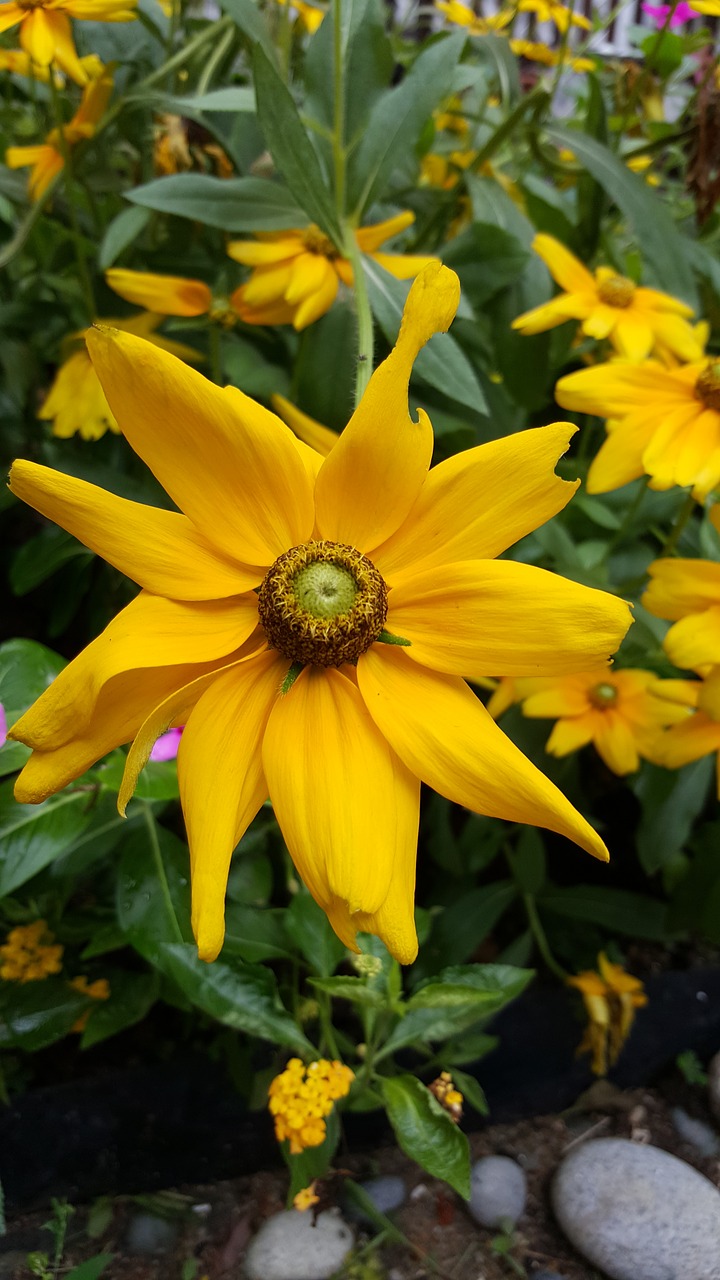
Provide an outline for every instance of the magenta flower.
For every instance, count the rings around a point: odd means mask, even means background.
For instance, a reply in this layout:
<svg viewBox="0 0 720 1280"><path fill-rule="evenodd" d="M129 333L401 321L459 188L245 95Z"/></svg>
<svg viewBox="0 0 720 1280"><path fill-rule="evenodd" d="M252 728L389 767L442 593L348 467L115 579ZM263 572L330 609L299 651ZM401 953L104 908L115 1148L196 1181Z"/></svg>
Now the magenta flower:
<svg viewBox="0 0 720 1280"><path fill-rule="evenodd" d="M176 758L182 732L182 728L172 728L157 739L150 754L150 761L161 762L168 761Z"/></svg>
<svg viewBox="0 0 720 1280"><path fill-rule="evenodd" d="M700 15L690 5L682 0L676 5L669 24L671 29L682 25ZM642 3L642 11L655 19L658 26L663 25L671 12L672 5L654 5Z"/></svg>

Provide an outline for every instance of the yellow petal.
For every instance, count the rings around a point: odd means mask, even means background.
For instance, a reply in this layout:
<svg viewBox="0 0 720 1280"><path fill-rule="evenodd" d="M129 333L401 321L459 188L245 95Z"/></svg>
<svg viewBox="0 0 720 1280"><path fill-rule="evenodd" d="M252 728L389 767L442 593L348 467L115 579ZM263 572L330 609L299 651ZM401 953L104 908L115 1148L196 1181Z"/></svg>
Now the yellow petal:
<svg viewBox="0 0 720 1280"><path fill-rule="evenodd" d="M622 420L608 436L591 464L588 473L586 485L589 494L604 493L623 486L644 474L643 454L657 426L656 418L651 414L646 414L643 418Z"/></svg>
<svg viewBox="0 0 720 1280"><path fill-rule="evenodd" d="M585 334L597 340L603 340L613 333L618 317L618 309L596 301L591 311L584 319L582 323L582 329Z"/></svg>
<svg viewBox="0 0 720 1280"><path fill-rule="evenodd" d="M602 715L594 736L594 744L599 754L609 769L619 776L624 776L638 769L640 761L637 745L630 726L620 713L611 708Z"/></svg>
<svg viewBox="0 0 720 1280"><path fill-rule="evenodd" d="M720 605L720 565L706 560L693 560L681 558L667 558L654 561L648 568L650 581L642 598L642 604L651 614L674 622L690 613L699 613L708 608Z"/></svg>
<svg viewBox="0 0 720 1280"><path fill-rule="evenodd" d="M101 691L123 673L193 664L209 664L230 654L246 641L257 625L257 604L254 592L227 601L184 603L142 593L108 625L105 631L62 671L51 685L13 727L10 736L37 749L47 751L70 741L90 723ZM163 700L164 692L153 704Z"/></svg>
<svg viewBox="0 0 720 1280"><path fill-rule="evenodd" d="M400 571L411 568L412 572L459 561L493 558L564 508L578 487L580 481L566 482L555 475L555 464L566 450L577 428L571 424L559 423L526 431L459 453L431 469L408 519L388 541L374 551L372 558L388 581Z"/></svg>
<svg viewBox="0 0 720 1280"><path fill-rule="evenodd" d="M565 408L591 413L604 417L619 417L637 408L646 408L655 403L659 412L683 403L694 402L693 389L675 373L655 361L647 361L639 366L620 362L599 365L570 374L560 379L556 385L555 396L558 403Z"/></svg>
<svg viewBox="0 0 720 1280"><path fill-rule="evenodd" d="M218 675L196 703L185 726L178 752L178 778L190 849L192 885L192 923L200 957L211 962L218 954L223 944L225 891L232 851L268 794L262 766L262 739L270 712L289 665L275 651L266 651Z"/></svg>
<svg viewBox="0 0 720 1280"><path fill-rule="evenodd" d="M408 296L397 342L389 357L376 369L359 406L320 471L316 486L317 524L322 537L336 540L369 553L400 526L416 499L426 476L432 452L432 429L426 414L420 411L418 423L413 423L408 414L408 385L413 363L420 349L434 333L448 329L459 302L459 283L456 274L441 266L426 268L415 280Z"/></svg>
<svg viewBox="0 0 720 1280"><path fill-rule="evenodd" d="M319 454L326 456L337 442L339 437L337 433L324 426L308 415L304 413L283 397L279 395L271 395L271 403L274 410L302 441L312 448Z"/></svg>
<svg viewBox="0 0 720 1280"><path fill-rule="evenodd" d="M190 317L203 315L209 311L212 304L212 295L208 286L201 281L172 276L167 276L118 268L113 268L105 272L106 282L120 297L161 315Z"/></svg>
<svg viewBox="0 0 720 1280"><path fill-rule="evenodd" d="M674 726L663 735L658 758L665 768L680 768L713 752L720 750L720 724L703 713L698 711L682 723Z"/></svg>
<svg viewBox="0 0 720 1280"><path fill-rule="evenodd" d="M606 667L632 621L629 605L608 593L578 584L542 569L515 561L469 561L402 577L389 596L388 630L412 642L407 656L435 670L472 679L482 675L539 676Z"/></svg>
<svg viewBox="0 0 720 1280"><path fill-rule="evenodd" d="M618 353L626 359L637 362L644 360L652 349L654 338L653 329L644 318L631 312L621 315L617 320L611 334L611 341Z"/></svg>
<svg viewBox="0 0 720 1280"><path fill-rule="evenodd" d="M386 220L372 225L360 228L354 233L361 252L371 254L380 248L386 242L413 224L416 216L410 211L404 211Z"/></svg>
<svg viewBox="0 0 720 1280"><path fill-rule="evenodd" d="M87 339L93 362L112 409L125 436L178 505L214 547L246 563L269 565L284 551L307 540L313 528L312 493L305 469L290 432L278 418L235 389L231 396L170 355L134 336L114 330L94 329Z"/></svg>
<svg viewBox="0 0 720 1280"><path fill-rule="evenodd" d="M331 264L326 259L319 259L324 265L324 270L319 277L317 287L306 296L298 305L293 320L293 325L296 331L301 331L326 313L331 307L337 295L338 289L338 277Z"/></svg>
<svg viewBox="0 0 720 1280"><path fill-rule="evenodd" d="M358 660L358 684L366 704L382 733L409 769L442 795L478 813L544 827L564 835L601 860L608 860L607 851L601 839L554 785L540 773L498 727L467 685L458 678L433 673L412 663L405 653L377 643Z"/></svg>
<svg viewBox="0 0 720 1280"><path fill-rule="evenodd" d="M574 255L560 242L553 237L543 233L538 233L532 243L532 248L545 263L556 282L567 292L588 292L595 293L595 282L592 275Z"/></svg>
<svg viewBox="0 0 720 1280"><path fill-rule="evenodd" d="M22 21L27 19L28 11L22 8L11 0L4 4L0 13L0 33L8 30L13 26Z"/></svg>
<svg viewBox="0 0 720 1280"><path fill-rule="evenodd" d="M546 750L549 754L561 758L585 746L593 740L594 732L594 717L590 714L576 716L571 719L560 719L555 725L546 744ZM529 715L534 713L527 712L524 705L522 710Z"/></svg>
<svg viewBox="0 0 720 1280"><path fill-rule="evenodd" d="M269 720L263 748L263 764L276 816L300 876L349 947L354 947L354 933L374 919L389 929L382 937L401 959L413 958L416 948L412 911L414 853L417 839L418 785L395 756L369 716L355 684L336 669L306 668L286 695L276 703ZM387 919L392 903L392 921Z"/></svg>
<svg viewBox="0 0 720 1280"><path fill-rule="evenodd" d="M440 261L433 255L416 255L375 253L371 255L373 260L396 279L403 280L415 278L424 269L430 265L436 264Z"/></svg>
<svg viewBox="0 0 720 1280"><path fill-rule="evenodd" d="M678 667L692 670L700 668L708 664L720 663L720 605L716 605L699 614L693 614L675 623L668 632L664 641L665 650L673 663Z"/></svg>
<svg viewBox="0 0 720 1280"><path fill-rule="evenodd" d="M43 66L48 66L54 58L56 29L59 24L57 20L64 21L69 26L68 20L64 15L51 13L41 6L25 12L21 26L20 39L21 46L35 62Z"/></svg>
<svg viewBox="0 0 720 1280"><path fill-rule="evenodd" d="M85 481L25 460L19 460L12 465L9 488L15 495L70 533L149 592L179 600L206 600L238 595L258 585L264 575L264 570L233 563L218 554L185 516L121 498Z"/></svg>
<svg viewBox="0 0 720 1280"><path fill-rule="evenodd" d="M563 294L520 315L513 320L511 327L527 335L533 335L553 328L565 323L571 319L581 320L595 304L594 295L574 294L567 295Z"/></svg>
<svg viewBox="0 0 720 1280"><path fill-rule="evenodd" d="M304 251L302 232L287 232L278 240L256 241L233 241L227 244L227 252L231 258L244 265L254 267L282 262Z"/></svg>

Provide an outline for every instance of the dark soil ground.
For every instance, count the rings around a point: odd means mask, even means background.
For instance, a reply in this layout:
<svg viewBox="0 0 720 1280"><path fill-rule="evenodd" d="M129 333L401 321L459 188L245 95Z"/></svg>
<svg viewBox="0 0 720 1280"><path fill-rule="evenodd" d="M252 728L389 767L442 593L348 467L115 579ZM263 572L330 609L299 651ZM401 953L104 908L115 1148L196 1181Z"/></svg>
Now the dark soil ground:
<svg viewBox="0 0 720 1280"><path fill-rule="evenodd" d="M392 1218L408 1243L372 1243L371 1235L359 1232L357 1259L342 1272L345 1280L503 1280L516 1276L530 1277L542 1269L556 1270L567 1280L603 1280L569 1246L554 1223L549 1203L551 1176L565 1153L575 1144L596 1137L618 1136L656 1145L684 1158L720 1188L720 1159L702 1157L676 1134L669 1111L676 1104L709 1122L702 1088L688 1085L674 1072L658 1089L620 1090L600 1081L572 1109L562 1114L488 1127L469 1136L473 1159L493 1152L514 1157L526 1170L529 1188L527 1208L512 1239L508 1257L497 1251L502 1243L472 1221L460 1199L443 1184L428 1177L394 1147L382 1148L370 1155L342 1156L338 1164L358 1179L384 1174L400 1174L408 1185L408 1201ZM158 1196L124 1197L77 1207L69 1226L67 1245L59 1275L65 1275L71 1266L102 1252L114 1255L102 1280L240 1280L245 1247L261 1222L284 1207L288 1178L279 1170L212 1184L184 1185ZM0 1279L24 1280L33 1274L26 1255L33 1250L51 1251L52 1239L42 1226L49 1216L48 1210L23 1215L7 1222L8 1234L0 1240ZM175 1235L167 1250L159 1256L131 1255L126 1245L130 1219L144 1211L163 1214L174 1223ZM332 1184L340 1195L341 1179Z"/></svg>

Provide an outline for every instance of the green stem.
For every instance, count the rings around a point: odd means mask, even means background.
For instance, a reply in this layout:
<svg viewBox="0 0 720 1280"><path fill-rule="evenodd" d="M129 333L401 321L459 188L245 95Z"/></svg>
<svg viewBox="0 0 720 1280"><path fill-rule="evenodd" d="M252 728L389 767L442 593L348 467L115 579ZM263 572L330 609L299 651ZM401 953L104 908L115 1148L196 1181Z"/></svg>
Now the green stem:
<svg viewBox="0 0 720 1280"><path fill-rule="evenodd" d="M207 92L215 72L233 43L234 35L232 28L228 28L219 41L215 49L211 54L201 74L198 79L196 91L199 96Z"/></svg>
<svg viewBox="0 0 720 1280"><path fill-rule="evenodd" d="M548 969L562 982L566 982L568 974L556 960L551 952L545 932L537 910L535 900L533 895L525 893L522 897L530 928L539 951Z"/></svg>
<svg viewBox="0 0 720 1280"><path fill-rule="evenodd" d="M51 73L49 77L50 94L59 147L64 163L63 176L68 207L71 233L77 265L79 281L84 295L90 324L96 317L94 294L83 245L75 197L70 147L65 134L65 123L62 116L57 88L54 81L54 66L51 66Z"/></svg>
<svg viewBox="0 0 720 1280"><path fill-rule="evenodd" d="M321 1049L323 1053L327 1051L331 1054L333 1059L337 1060L341 1058L337 1045L332 1024L331 1013L331 999L326 992L318 991L317 994L320 1026L321 1030Z"/></svg>
<svg viewBox="0 0 720 1280"><path fill-rule="evenodd" d="M166 64L170 62L171 60L179 26L180 14L181 0L172 0L170 17L168 25L166 44ZM167 87L170 92L173 92L175 88L175 75L173 69L167 72Z"/></svg>
<svg viewBox="0 0 720 1280"><path fill-rule="evenodd" d="M374 332L373 323L361 253L352 227L346 225L344 253L351 265L353 273L354 298L358 335L357 371L355 391L355 408L359 404L366 389L373 371Z"/></svg>
<svg viewBox="0 0 720 1280"><path fill-rule="evenodd" d="M537 85L514 109L487 141L477 152L470 167L476 173L495 153L506 139L514 133L521 119L531 109L536 110L548 97L547 91Z"/></svg>
<svg viewBox="0 0 720 1280"><path fill-rule="evenodd" d="M333 0L333 57L334 105L333 153L335 184L335 200L338 222L342 226L345 217L346 195L346 158L344 134L345 130L345 111L342 56L342 0Z"/></svg>
<svg viewBox="0 0 720 1280"><path fill-rule="evenodd" d="M660 553L661 558L673 555L682 534L691 517L696 506L696 502L691 490L687 495Z"/></svg>
<svg viewBox="0 0 720 1280"><path fill-rule="evenodd" d="M172 931L177 942L184 943L184 938L179 925L172 900L152 809L148 803L141 802L143 806L143 814L147 826L152 856L155 864L161 891L165 904Z"/></svg>

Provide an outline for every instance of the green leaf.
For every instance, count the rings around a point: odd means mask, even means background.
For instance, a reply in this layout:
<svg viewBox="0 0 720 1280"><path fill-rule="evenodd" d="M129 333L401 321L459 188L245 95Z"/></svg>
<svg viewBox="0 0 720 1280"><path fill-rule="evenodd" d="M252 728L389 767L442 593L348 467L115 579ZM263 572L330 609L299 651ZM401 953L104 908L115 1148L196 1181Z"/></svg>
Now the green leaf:
<svg viewBox="0 0 720 1280"><path fill-rule="evenodd" d="M214 90L201 94L184 96L180 95L163 95L162 104L165 110L187 118L193 118L206 112L235 113L255 113L256 105L254 90L249 86L232 86Z"/></svg>
<svg viewBox="0 0 720 1280"><path fill-rule="evenodd" d="M435 334L419 353L414 364L413 377L421 380L450 398L482 414L486 409L486 402L472 367L464 353L449 333ZM363 261L371 307L386 338L392 344L397 340L404 305L411 285L407 282L398 280L370 258L365 257Z"/></svg>
<svg viewBox="0 0 720 1280"><path fill-rule="evenodd" d="M238 955L247 962L254 963L278 958L293 959L294 955L284 925L285 911L281 908L275 909L261 908L228 901L226 908L226 929L224 952L226 956Z"/></svg>
<svg viewBox="0 0 720 1280"><path fill-rule="evenodd" d="M79 1016L87 1006L87 999L76 991L61 977L48 977L43 980L16 986L4 983L0 1008L0 1047L35 1051L46 1047L68 1034Z"/></svg>
<svg viewBox="0 0 720 1280"><path fill-rule="evenodd" d="M334 998L344 999L361 1006L377 1008L384 1006L385 1000L381 992L369 986L362 977L338 976L326 978L309 978L310 983L313 987L329 994Z"/></svg>
<svg viewBox="0 0 720 1280"><path fill-rule="evenodd" d="M492 1036L482 1031L464 1033L455 1040L448 1040L442 1049L443 1064L449 1069L456 1070L455 1064L463 1064L477 1062L498 1047L499 1041L498 1037Z"/></svg>
<svg viewBox="0 0 720 1280"><path fill-rule="evenodd" d="M11 561L9 576L10 585L14 595L23 596L40 585L56 573L58 569L71 560L78 558L89 562L94 556L73 537L57 527L49 526L23 544Z"/></svg>
<svg viewBox="0 0 720 1280"><path fill-rule="evenodd" d="M617 205L634 230L637 244L641 247L644 257L651 265L661 287L697 310L698 298L684 238L677 228L666 203L653 192L639 175L635 174L603 144L577 130L552 125L547 128L547 135L556 146L570 148L577 158Z"/></svg>
<svg viewBox="0 0 720 1280"><path fill-rule="evenodd" d="M125 839L118 867L116 901L118 922L130 944L146 959L160 967L161 949L164 944L182 940L190 942L192 938L190 922L189 855L186 846L174 835L145 816L147 820Z"/></svg>
<svg viewBox="0 0 720 1280"><path fill-rule="evenodd" d="M674 772L648 765L643 770L632 788L643 806L643 815L637 834L638 855L646 874L652 875L668 863L682 850L691 834L695 820L703 809L714 774L714 761L708 756Z"/></svg>
<svg viewBox="0 0 720 1280"><path fill-rule="evenodd" d="M126 198L139 205L232 232L252 232L256 230L281 230L305 225L308 219L285 186L267 179L255 177L222 179L200 174L179 174L160 178L126 192Z"/></svg>
<svg viewBox="0 0 720 1280"><path fill-rule="evenodd" d="M159 975L153 972L137 973L111 969L106 975L111 993L107 1000L90 999L90 1016L81 1038L80 1047L84 1050L120 1032L142 1020L159 996Z"/></svg>
<svg viewBox="0 0 720 1280"><path fill-rule="evenodd" d="M64 853L90 823L92 814L90 795L81 791L66 791L49 798L41 806L21 804L14 800L11 780L0 785L0 897L11 893Z"/></svg>
<svg viewBox="0 0 720 1280"><path fill-rule="evenodd" d="M465 1199L470 1197L470 1159L467 1139L450 1118L424 1084L411 1075L401 1075L384 1079L380 1083L389 1119L401 1149L431 1175L445 1181Z"/></svg>
<svg viewBox="0 0 720 1280"><path fill-rule="evenodd" d="M99 1278L114 1259L115 1255L111 1253L102 1253L81 1263L74 1267L70 1271L65 1273L65 1280L99 1280Z"/></svg>
<svg viewBox="0 0 720 1280"><path fill-rule="evenodd" d="M390 82L394 65L392 47L385 31L385 13L378 0L343 0L342 6L333 7L308 45L305 61L306 113L332 131L334 126L334 25L336 14L340 9L341 28L340 39L340 55L344 73L342 78L343 112L343 144L350 147L357 140L375 101Z"/></svg>
<svg viewBox="0 0 720 1280"><path fill-rule="evenodd" d="M137 240L149 222L151 210L141 207L123 208L108 225L103 236L98 253L98 269L104 271L110 268L127 247Z"/></svg>
<svg viewBox="0 0 720 1280"><path fill-rule="evenodd" d="M463 1094L465 1099L478 1114L485 1116L489 1114L489 1109L485 1093L477 1080L472 1076L451 1064L452 1068L451 1072L455 1086ZM449 1070L450 1066L443 1063L443 1069Z"/></svg>
<svg viewBox="0 0 720 1280"><path fill-rule="evenodd" d="M335 303L329 312L304 331L293 376L296 389L296 401L306 413L327 427L341 432L352 415L357 365L357 338L355 314L351 303Z"/></svg>
<svg viewBox="0 0 720 1280"><path fill-rule="evenodd" d="M11 639L0 645L0 703L4 709L8 726L12 725L52 682L66 664L63 658L44 646L32 640ZM0 749L0 776L13 772L24 765L31 751L22 744L8 740Z"/></svg>
<svg viewBox="0 0 720 1280"><path fill-rule="evenodd" d="M339 247L342 243L342 233L330 195L327 178L322 171L318 157L303 125L290 92L261 48L257 46L254 51L253 64L259 121L268 147L278 168L302 209Z"/></svg>
<svg viewBox="0 0 720 1280"><path fill-rule="evenodd" d="M503 880L464 893L435 917L429 941L422 950L418 960L413 968L413 976L421 979L437 972L440 966L465 962L487 936L508 907L517 897L517 890L513 881Z"/></svg>
<svg viewBox="0 0 720 1280"><path fill-rule="evenodd" d="M543 841L538 831L531 827L525 827L519 836L516 846L510 854L510 863L515 880L522 893L535 896L541 891L546 877L546 860Z"/></svg>
<svg viewBox="0 0 720 1280"><path fill-rule="evenodd" d="M340 1125L337 1111L334 1107L332 1112L326 1117L326 1138L320 1146L307 1148L298 1155L290 1155L289 1145L286 1141L281 1144L282 1153L290 1172L290 1184L288 1192L289 1205L297 1193L310 1185L315 1179L323 1177L328 1171L340 1139Z"/></svg>
<svg viewBox="0 0 720 1280"><path fill-rule="evenodd" d="M155 761L149 760L139 778L134 794L134 800L162 802L177 799L179 794L177 775L177 768L175 760L163 761ZM126 757L124 753L119 752L111 757L98 768L95 775L103 788L110 791L116 796L120 786L124 772Z"/></svg>
<svg viewBox="0 0 720 1280"><path fill-rule="evenodd" d="M538 897L538 906L542 912L549 911L562 917L593 924L628 935L656 941L666 941L668 934L666 904L647 896L619 889L590 886L579 886L570 888L551 888Z"/></svg>
<svg viewBox="0 0 720 1280"><path fill-rule="evenodd" d="M494 224L477 222L450 242L443 253L444 263L456 271L461 281L463 291L478 311L499 291L515 281L521 275L530 256L528 251L512 233Z"/></svg>
<svg viewBox="0 0 720 1280"><path fill-rule="evenodd" d="M239 28L248 38L251 47L257 45L264 50L266 56L272 63L276 62L277 54L268 25L264 16L255 0L221 0L221 7L234 21Z"/></svg>
<svg viewBox="0 0 720 1280"><path fill-rule="evenodd" d="M375 103L363 131L359 145L351 156L348 168L348 201L356 219L360 221L365 210L382 197L395 167L416 145L423 127L440 101L448 94L452 76L465 43L465 35L458 33L436 39L418 56L409 74L399 86L384 93Z"/></svg>
<svg viewBox="0 0 720 1280"><path fill-rule="evenodd" d="M285 925L288 934L295 943L311 968L319 977L329 977L345 957L347 950L332 929L324 912L306 890L301 890L292 899L287 909Z"/></svg>
<svg viewBox="0 0 720 1280"><path fill-rule="evenodd" d="M490 65L494 71L501 97L506 105L511 106L520 98L522 91L519 74L519 62L512 52L508 40L503 36L488 35L473 38L473 45Z"/></svg>
<svg viewBox="0 0 720 1280"><path fill-rule="evenodd" d="M406 1045L441 1041L450 1037L497 1012L522 991L534 975L532 971L499 965L452 966L441 971L434 980L425 984L408 1001L405 1015L396 1026L377 1055L378 1060Z"/></svg>

